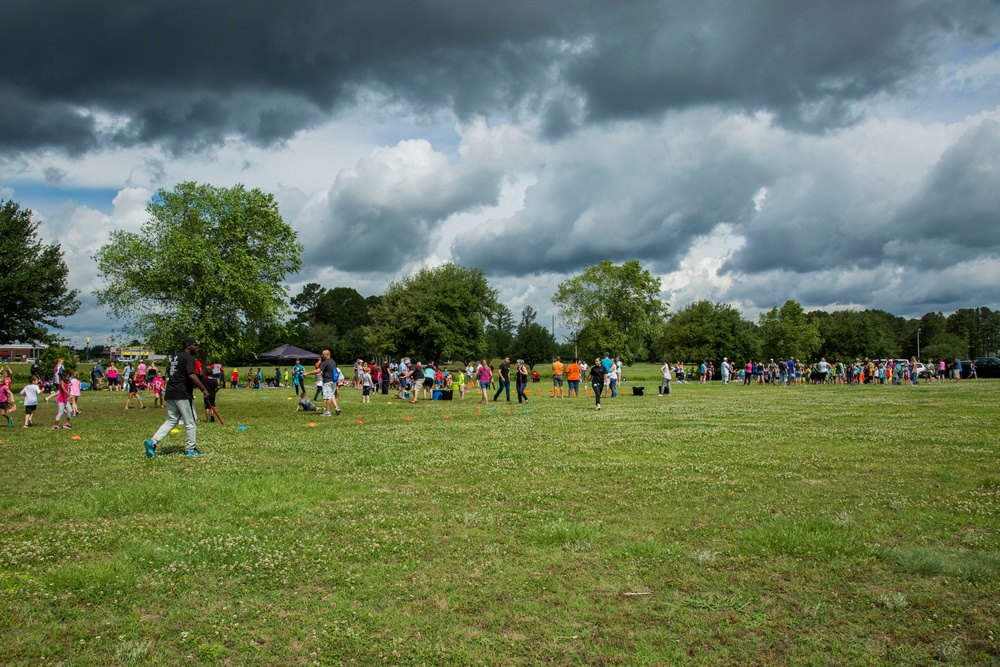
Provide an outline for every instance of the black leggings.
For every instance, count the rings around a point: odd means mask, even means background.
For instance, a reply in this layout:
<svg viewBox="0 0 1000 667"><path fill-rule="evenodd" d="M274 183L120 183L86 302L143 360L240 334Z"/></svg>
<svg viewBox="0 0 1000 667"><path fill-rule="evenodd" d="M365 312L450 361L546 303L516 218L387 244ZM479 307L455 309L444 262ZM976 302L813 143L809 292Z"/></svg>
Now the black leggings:
<svg viewBox="0 0 1000 667"><path fill-rule="evenodd" d="M594 392L596 403L599 407L601 400L601 393L604 387L603 383L592 383L592 387Z"/></svg>

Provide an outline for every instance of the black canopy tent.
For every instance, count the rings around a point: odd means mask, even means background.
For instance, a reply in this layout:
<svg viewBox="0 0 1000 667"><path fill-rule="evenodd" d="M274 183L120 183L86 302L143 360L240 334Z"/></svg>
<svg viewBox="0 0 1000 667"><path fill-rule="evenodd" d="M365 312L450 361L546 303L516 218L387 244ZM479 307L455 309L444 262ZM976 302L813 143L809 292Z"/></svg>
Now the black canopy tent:
<svg viewBox="0 0 1000 667"><path fill-rule="evenodd" d="M292 345L287 344L271 350L257 355L257 360L262 363L277 364L284 362L290 362L300 358L303 361L313 361L320 358L319 354L307 351Z"/></svg>

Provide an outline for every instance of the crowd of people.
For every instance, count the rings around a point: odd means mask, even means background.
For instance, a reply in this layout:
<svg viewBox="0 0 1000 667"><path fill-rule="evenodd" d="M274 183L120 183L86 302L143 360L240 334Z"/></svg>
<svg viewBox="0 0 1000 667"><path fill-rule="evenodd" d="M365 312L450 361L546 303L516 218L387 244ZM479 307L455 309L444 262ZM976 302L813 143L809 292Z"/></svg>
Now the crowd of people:
<svg viewBox="0 0 1000 667"><path fill-rule="evenodd" d="M233 368L228 386L232 389L293 386L298 401L295 410L317 411L316 401L322 396L324 418L340 414L340 387L352 387L361 392L361 403L370 403L372 394L390 394L414 404L423 400L477 395L481 404L503 400L510 404L512 375L518 404L529 403L528 382L541 379L521 358L512 363L508 355L495 367L488 360L470 361L456 371L404 357L398 362L355 359L350 379L341 372L327 349L308 371L298 358L290 369L276 369L266 380L261 367L249 367L242 379L238 370ZM99 361L90 373L90 384L82 383L77 372L66 368L63 359L56 359L52 376L45 377L37 361L31 368L30 382L20 391L24 406L23 428L31 428L40 401L56 400L57 410L52 429L72 429L71 419L80 414L79 401L82 390L128 391L124 409L148 409L140 392L150 389L154 395L153 406L167 409L167 419L144 445L146 456L155 458L157 444L181 423L185 426L187 456L201 456L196 443L196 417L193 405L193 389L198 388L204 395L205 422L215 421L217 391L227 387L224 367L216 360L204 366L194 355L199 345L188 337L182 350L168 360L168 371L162 374L153 361L126 362L120 371L112 360L105 369ZM844 384L917 384L921 378L941 382L948 378L976 377L975 363L965 370L959 358L948 364L943 358L923 364L914 359L862 360L806 363L791 357L786 360L753 361L737 366L724 357L718 369L722 384L763 385ZM606 353L591 364L574 357L564 364L558 355L551 364L553 398L580 398L580 383L590 384L587 392L595 397L595 409L600 411L602 395L616 399L625 376L621 359ZM712 361L703 361L695 368L663 359L659 396L671 395L671 383L710 382L716 377L716 367ZM0 368L0 416L11 428L17 405L13 392L11 368ZM313 399L308 398L307 378L315 376Z"/></svg>
<svg viewBox="0 0 1000 667"><path fill-rule="evenodd" d="M790 356L786 361L771 359L767 362L748 360L742 366L730 364L728 358L724 358L719 370L722 383L727 384L734 381L745 386L756 384L777 385L826 384L841 384L854 386L860 384L917 384L921 378L939 382L953 378L957 383L967 373L967 377L976 378L975 362L969 362L970 367L965 369L961 360L957 356L950 364L943 358L928 360L926 367L914 357L910 359L857 359L845 362L840 360L830 363L824 357L813 363L807 363ZM664 368L673 373L679 383L698 381L703 384L715 378L715 365L709 361L702 362L695 373L686 370L683 361L671 366L669 360L664 360Z"/></svg>

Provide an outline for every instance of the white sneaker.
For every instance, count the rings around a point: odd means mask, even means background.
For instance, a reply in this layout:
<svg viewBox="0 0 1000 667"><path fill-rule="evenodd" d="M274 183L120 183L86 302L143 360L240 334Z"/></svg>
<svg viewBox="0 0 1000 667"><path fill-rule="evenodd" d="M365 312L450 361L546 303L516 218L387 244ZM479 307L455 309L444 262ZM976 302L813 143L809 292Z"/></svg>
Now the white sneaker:
<svg viewBox="0 0 1000 667"><path fill-rule="evenodd" d="M319 416L324 417L330 417L333 415L329 412L327 411L325 412L324 412Z"/></svg>

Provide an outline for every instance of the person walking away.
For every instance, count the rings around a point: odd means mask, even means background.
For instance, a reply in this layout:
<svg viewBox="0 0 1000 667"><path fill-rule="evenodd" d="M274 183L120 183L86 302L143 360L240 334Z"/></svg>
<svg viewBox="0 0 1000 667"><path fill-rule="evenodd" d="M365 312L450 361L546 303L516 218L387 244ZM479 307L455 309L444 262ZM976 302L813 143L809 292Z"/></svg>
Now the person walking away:
<svg viewBox="0 0 1000 667"><path fill-rule="evenodd" d="M590 368L590 378L596 402L596 410L601 410L601 393L604 387L607 371L600 358L596 358L594 366Z"/></svg>
<svg viewBox="0 0 1000 667"><path fill-rule="evenodd" d="M561 399L563 396L564 370L564 366L559 356L556 356L552 364L553 389L553 393L552 397L555 398L557 394Z"/></svg>
<svg viewBox="0 0 1000 667"><path fill-rule="evenodd" d="M492 382L492 372L487 362L487 360L483 359L478 369L478 379L482 394L482 398L480 403L488 403L489 401L488 392Z"/></svg>
<svg viewBox="0 0 1000 667"><path fill-rule="evenodd" d="M74 417L80 414L78 404L82 389L82 384L79 378L78 372L74 370L70 374L70 405L71 413Z"/></svg>
<svg viewBox="0 0 1000 667"><path fill-rule="evenodd" d="M30 379L29 384L24 387L19 393L24 396L24 405L25 415L23 429L33 425L33 416L38 404L38 397L41 393L40 380L38 376L33 375Z"/></svg>
<svg viewBox="0 0 1000 667"><path fill-rule="evenodd" d="M144 442L145 455L149 458L155 458L157 444L166 437L183 417L186 433L186 455L190 457L200 456L204 453L197 448L196 439L197 420L193 408L193 390L196 386L206 397L209 392L196 373L194 353L199 347L195 339L190 337L183 340L183 349L172 358L168 367L165 391L165 400L167 412L167 418L152 437Z"/></svg>
<svg viewBox="0 0 1000 667"><path fill-rule="evenodd" d="M204 377L202 381L208 392L203 398L203 405L205 412L205 419L206 423L215 421L213 410L216 404L218 389L219 391L219 382L213 376L209 377Z"/></svg>
<svg viewBox="0 0 1000 667"><path fill-rule="evenodd" d="M610 369L607 373L608 383L611 398L618 398L617 388L619 377L619 372L617 362L612 362Z"/></svg>
<svg viewBox="0 0 1000 667"><path fill-rule="evenodd" d="M660 369L662 379L659 392L659 396L666 395L671 395L671 367L668 359L664 359L663 364Z"/></svg>
<svg viewBox="0 0 1000 667"><path fill-rule="evenodd" d="M575 394L578 399L579 395L579 383L581 379L582 370L576 357L573 357L569 365L565 366L565 373L567 385L567 391L566 396L569 397Z"/></svg>
<svg viewBox="0 0 1000 667"><path fill-rule="evenodd" d="M528 402L528 398L525 392L525 390L528 380L528 370L522 359L517 359L517 366L516 388L517 392L518 402L520 405L523 397L524 404Z"/></svg>

